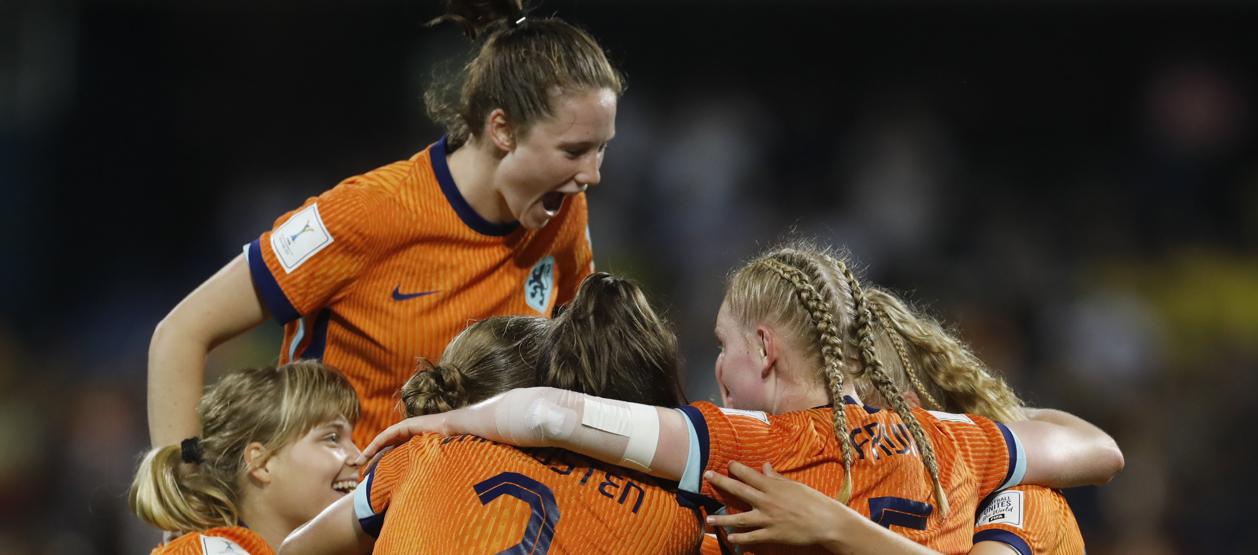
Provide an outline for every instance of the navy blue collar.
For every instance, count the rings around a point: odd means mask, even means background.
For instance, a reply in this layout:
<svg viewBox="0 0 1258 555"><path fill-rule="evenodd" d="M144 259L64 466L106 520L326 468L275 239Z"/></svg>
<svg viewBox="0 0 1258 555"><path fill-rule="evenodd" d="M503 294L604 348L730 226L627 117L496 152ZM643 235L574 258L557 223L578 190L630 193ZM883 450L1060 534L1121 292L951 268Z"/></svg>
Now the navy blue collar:
<svg viewBox="0 0 1258 555"><path fill-rule="evenodd" d="M844 395L843 398L844 404L852 405L856 405L858 404L854 398L849 395ZM876 413L881 409L865 404L863 407L867 413L872 414ZM833 408L828 404L826 405L822 405L812 408L817 409Z"/></svg>
<svg viewBox="0 0 1258 555"><path fill-rule="evenodd" d="M430 147L430 157L435 176L447 200L463 222L478 233L491 236L505 236L519 227L519 223L514 221L502 224L498 224L487 221L473 209L459 191L450 172L446 158L448 150L448 136L444 136Z"/></svg>

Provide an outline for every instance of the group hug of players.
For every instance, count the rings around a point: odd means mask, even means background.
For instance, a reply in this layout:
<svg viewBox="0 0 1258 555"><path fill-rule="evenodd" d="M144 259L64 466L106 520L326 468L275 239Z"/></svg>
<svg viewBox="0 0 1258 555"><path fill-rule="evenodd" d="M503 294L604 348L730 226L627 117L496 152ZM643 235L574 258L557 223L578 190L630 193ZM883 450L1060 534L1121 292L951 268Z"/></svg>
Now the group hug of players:
<svg viewBox="0 0 1258 555"><path fill-rule="evenodd" d="M1124 466L1121 452L1106 433L1066 412L1029 408L955 336L890 292L857 278L847 258L828 246L799 242L774 247L730 270L714 328L721 350L714 372L723 405L685 401L676 335L634 282L593 270L584 191L599 182L603 154L613 135L622 79L591 35L557 18L529 17L518 1L449 1L443 21L458 23L480 46L457 80L426 92L425 105L448 134L410 158L348 179L289 213L174 308L156 329L150 349L148 403L153 445L138 468L128 501L138 517L169 533L153 553L662 553L779 552L888 553L1083 553L1083 537L1058 488L1105 483ZM278 366L232 371L203 391L204 360L210 349L272 317L285 326Z"/></svg>

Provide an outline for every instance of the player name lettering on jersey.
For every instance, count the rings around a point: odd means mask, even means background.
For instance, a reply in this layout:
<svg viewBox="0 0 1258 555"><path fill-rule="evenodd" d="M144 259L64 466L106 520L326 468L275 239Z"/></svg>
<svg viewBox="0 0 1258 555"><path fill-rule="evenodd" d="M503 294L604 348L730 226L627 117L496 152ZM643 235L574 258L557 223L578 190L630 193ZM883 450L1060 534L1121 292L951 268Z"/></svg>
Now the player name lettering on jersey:
<svg viewBox="0 0 1258 555"><path fill-rule="evenodd" d="M637 514L643 503L646 493L642 485L620 473L593 466L589 466L578 472L579 466L570 460L574 455L563 450L549 449L522 449L529 455L552 472L558 475L572 477L582 487L596 488L600 495L610 500L633 514ZM441 445L457 442L491 443L490 441L476 436L465 435L446 438ZM586 466L592 463L586 459L580 466Z"/></svg>
<svg viewBox="0 0 1258 555"><path fill-rule="evenodd" d="M871 422L863 426L851 429L849 433L850 440L855 448L860 459L870 458L877 461L882 458L906 454L914 451L910 433L906 425L902 423L897 423L889 430L879 422Z"/></svg>

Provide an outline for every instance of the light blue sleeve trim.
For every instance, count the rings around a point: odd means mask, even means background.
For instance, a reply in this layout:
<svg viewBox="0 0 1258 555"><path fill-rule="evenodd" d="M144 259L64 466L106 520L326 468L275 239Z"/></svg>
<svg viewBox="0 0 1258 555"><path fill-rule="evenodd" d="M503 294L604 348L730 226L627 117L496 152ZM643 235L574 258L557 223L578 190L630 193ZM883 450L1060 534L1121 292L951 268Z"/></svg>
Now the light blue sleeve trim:
<svg viewBox="0 0 1258 555"><path fill-rule="evenodd" d="M358 484L353 493L354 499L354 509L356 518L361 520L376 516L370 505L369 495L370 485L375 473L369 473L363 481Z"/></svg>
<svg viewBox="0 0 1258 555"><path fill-rule="evenodd" d="M685 468L678 486L681 490L694 493L700 493L701 485L700 477L702 470L701 455L697 432L691 419L682 411L687 427L689 442L689 449Z"/></svg>
<svg viewBox="0 0 1258 555"><path fill-rule="evenodd" d="M1020 441L1012 429L1007 429L1008 433L1012 440L1012 448L1014 460L1013 465L1013 471L1006 482L997 488L997 491L1016 486L1021 484L1026 472L1026 456Z"/></svg>
<svg viewBox="0 0 1258 555"><path fill-rule="evenodd" d="M248 262L249 258L250 243L247 243L242 246L243 253L245 257L246 262Z"/></svg>
<svg viewBox="0 0 1258 555"><path fill-rule="evenodd" d="M304 318L298 318L297 323L296 332L289 346L288 359L291 363L295 358L297 349L304 337L304 330L305 326L304 322Z"/></svg>

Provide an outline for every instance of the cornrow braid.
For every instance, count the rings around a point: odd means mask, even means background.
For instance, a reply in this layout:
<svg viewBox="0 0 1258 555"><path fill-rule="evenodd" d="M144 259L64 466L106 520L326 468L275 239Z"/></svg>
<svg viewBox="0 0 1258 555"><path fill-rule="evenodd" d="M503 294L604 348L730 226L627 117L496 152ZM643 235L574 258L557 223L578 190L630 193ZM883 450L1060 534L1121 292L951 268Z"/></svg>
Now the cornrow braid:
<svg viewBox="0 0 1258 555"><path fill-rule="evenodd" d="M831 398L834 430L843 454L844 478L836 499L845 504L851 499L853 485L852 477L853 451L847 431L846 415L842 393L844 377L841 369L842 343L838 336L838 329L834 322L830 306L801 270L774 259L763 259L763 264L794 287L796 296L805 308L811 322L819 337L825 378L830 391Z"/></svg>
<svg viewBox="0 0 1258 555"><path fill-rule="evenodd" d="M909 409L901 393L883 368L874 348L873 317L861 286L847 265L837 261L847 283L854 302L858 340L862 363L871 380L882 396L892 407L906 425L920 448L923 460L934 486L934 495L942 514L947 515L949 511L949 505L941 483L938 465L933 449L933 445L925 435L920 423Z"/></svg>
<svg viewBox="0 0 1258 555"><path fill-rule="evenodd" d="M902 366L920 400L924 400L930 409L943 410L945 407L939 403L921 381L918 375L918 370L909 357L903 338L890 322L885 310L879 303L870 303L874 308L874 312L887 336L896 351Z"/></svg>

